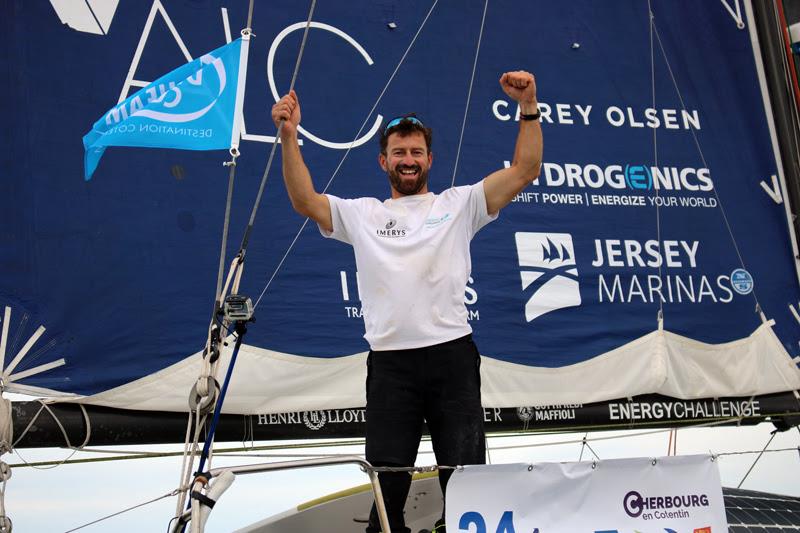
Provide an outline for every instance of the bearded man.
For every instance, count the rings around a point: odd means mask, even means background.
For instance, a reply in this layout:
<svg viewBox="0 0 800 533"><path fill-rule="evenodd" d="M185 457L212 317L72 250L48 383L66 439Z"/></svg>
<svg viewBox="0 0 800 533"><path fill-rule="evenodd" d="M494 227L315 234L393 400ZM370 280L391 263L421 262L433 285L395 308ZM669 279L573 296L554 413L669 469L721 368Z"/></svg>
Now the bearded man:
<svg viewBox="0 0 800 533"><path fill-rule="evenodd" d="M432 133L417 116L407 115L388 121L381 131L379 165L388 176L392 198L382 201L372 198L345 199L317 193L299 149L296 131L301 119L299 100L294 90L274 104L271 117L280 130L284 179L294 210L318 223L322 235L354 246L367 342L371 349L367 360L366 459L374 466L407 467L415 463L424 421L429 429L437 464L449 466L485 463L485 441L480 393L480 355L473 341L464 302L465 289L471 271L470 242L478 230L498 216L498 212L539 175L542 153L542 139L534 76L524 71L504 73L499 80L502 90L520 105L520 125L511 166L494 172L476 184L449 188L438 195L428 191L428 174L432 164ZM391 529L395 533L409 532L402 515L412 477L406 472L381 472L379 477ZM376 508L372 507L367 533L380 532ZM452 470L444 469L439 474L443 495ZM433 531L444 532L444 512Z"/></svg>

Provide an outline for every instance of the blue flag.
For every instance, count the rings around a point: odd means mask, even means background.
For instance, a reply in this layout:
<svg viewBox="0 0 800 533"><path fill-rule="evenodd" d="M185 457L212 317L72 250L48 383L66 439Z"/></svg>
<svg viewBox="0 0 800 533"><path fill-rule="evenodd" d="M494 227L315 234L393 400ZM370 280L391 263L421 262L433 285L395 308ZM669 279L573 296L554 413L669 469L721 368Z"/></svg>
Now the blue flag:
<svg viewBox="0 0 800 533"><path fill-rule="evenodd" d="M171 148L195 150L226 149L238 143L237 110L241 108L244 86L244 71L246 67L247 46L240 38L176 69L151 83L111 109L93 125L92 130L83 137L85 152L85 180L90 179L107 146L126 146Z"/></svg>

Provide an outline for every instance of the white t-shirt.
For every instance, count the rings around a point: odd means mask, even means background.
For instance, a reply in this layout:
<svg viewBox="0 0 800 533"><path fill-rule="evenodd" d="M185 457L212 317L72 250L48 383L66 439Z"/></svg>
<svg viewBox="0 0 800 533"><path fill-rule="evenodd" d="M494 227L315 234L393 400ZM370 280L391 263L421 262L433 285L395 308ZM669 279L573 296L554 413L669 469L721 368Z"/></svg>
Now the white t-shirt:
<svg viewBox="0 0 800 533"><path fill-rule="evenodd" d="M431 193L403 197L382 202L374 198L343 199L329 194L333 231L329 233L320 228L322 235L353 245L358 274L358 285L366 331L365 338L374 351L420 348L452 340L471 333L464 301L465 288L471 271L470 241L478 230L498 216L487 213L483 182L474 185L451 188L438 195Z"/></svg>

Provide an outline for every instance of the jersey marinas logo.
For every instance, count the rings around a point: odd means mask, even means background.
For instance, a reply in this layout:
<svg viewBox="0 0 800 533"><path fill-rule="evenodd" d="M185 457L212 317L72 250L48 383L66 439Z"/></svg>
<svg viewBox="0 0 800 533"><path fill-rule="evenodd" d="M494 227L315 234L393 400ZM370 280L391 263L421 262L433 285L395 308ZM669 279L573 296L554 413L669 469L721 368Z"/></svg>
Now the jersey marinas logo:
<svg viewBox="0 0 800 533"><path fill-rule="evenodd" d="M516 232L515 237L521 274L522 288L524 293L529 296L525 308L526 321L529 322L549 312L568 307L580 306L581 298L572 235L563 233L540 233Z"/></svg>

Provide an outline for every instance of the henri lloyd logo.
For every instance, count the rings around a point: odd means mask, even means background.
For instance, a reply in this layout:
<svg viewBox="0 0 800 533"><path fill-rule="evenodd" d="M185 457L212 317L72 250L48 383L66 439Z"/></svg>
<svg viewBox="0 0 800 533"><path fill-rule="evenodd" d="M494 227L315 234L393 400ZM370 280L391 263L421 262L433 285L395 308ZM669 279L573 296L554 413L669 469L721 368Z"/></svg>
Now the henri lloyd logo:
<svg viewBox="0 0 800 533"><path fill-rule="evenodd" d="M522 289L529 298L525 308L526 321L530 322L542 315L561 308L580 306L581 300L573 242L570 234L558 233L537 233L517 232L515 236L521 273Z"/></svg>
<svg viewBox="0 0 800 533"><path fill-rule="evenodd" d="M407 232L406 228L397 228L397 220L393 219L389 219L383 228L376 229L376 235L380 237L389 238L398 238L405 237Z"/></svg>
<svg viewBox="0 0 800 533"><path fill-rule="evenodd" d="M328 424L361 424L365 423L365 409L338 409L298 412L278 413L258 414L258 425L297 425L302 424L308 429L314 431L318 431Z"/></svg>
<svg viewBox="0 0 800 533"><path fill-rule="evenodd" d="M303 413L303 421L306 427L311 430L315 431L320 429L324 426L327 421L326 415L324 411L309 411Z"/></svg>

